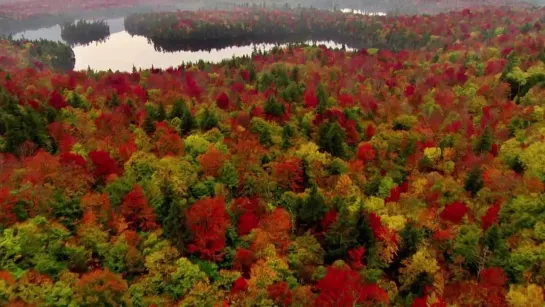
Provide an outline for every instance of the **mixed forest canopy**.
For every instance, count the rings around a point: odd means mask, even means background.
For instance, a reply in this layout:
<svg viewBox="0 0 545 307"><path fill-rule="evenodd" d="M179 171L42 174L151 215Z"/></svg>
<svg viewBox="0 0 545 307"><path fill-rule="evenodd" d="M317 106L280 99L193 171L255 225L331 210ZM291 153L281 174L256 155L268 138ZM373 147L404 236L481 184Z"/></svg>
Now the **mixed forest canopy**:
<svg viewBox="0 0 545 307"><path fill-rule="evenodd" d="M70 46L48 41L0 39L0 306L408 306L413 307L476 306L544 307L545 295L545 8L496 6L466 8L433 15L366 16L311 9L238 8L234 10L137 14L125 20L141 35L186 43L202 35L207 39L330 31L370 45L351 52L296 44L213 64L201 61L164 69L135 69L131 72L73 71L74 59Z"/></svg>

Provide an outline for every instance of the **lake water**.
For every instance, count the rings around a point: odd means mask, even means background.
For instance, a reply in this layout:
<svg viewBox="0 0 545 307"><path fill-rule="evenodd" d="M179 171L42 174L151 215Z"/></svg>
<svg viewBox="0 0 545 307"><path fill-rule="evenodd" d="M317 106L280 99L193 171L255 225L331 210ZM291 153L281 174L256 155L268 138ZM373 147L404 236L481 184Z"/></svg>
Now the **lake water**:
<svg viewBox="0 0 545 307"><path fill-rule="evenodd" d="M131 71L133 67L145 69L153 67L158 68L166 68L179 65L184 62L195 62L201 60L212 62L217 62L237 56L251 55L254 49L271 50L276 44L250 44L242 46L234 46L206 51L184 51L164 52L154 46L147 38L139 36L131 36L124 28L124 18L104 20L110 25L110 36L105 41L92 43L84 46L77 46L73 47L76 59L75 70L84 70L88 68L95 70ZM61 37L61 27L57 25L52 27L35 30L31 30L15 34L13 38L40 39L46 39L56 41L64 41ZM307 41L308 44L325 45L329 48L341 48L342 44L331 41ZM361 11L357 11L354 13L371 14Z"/></svg>

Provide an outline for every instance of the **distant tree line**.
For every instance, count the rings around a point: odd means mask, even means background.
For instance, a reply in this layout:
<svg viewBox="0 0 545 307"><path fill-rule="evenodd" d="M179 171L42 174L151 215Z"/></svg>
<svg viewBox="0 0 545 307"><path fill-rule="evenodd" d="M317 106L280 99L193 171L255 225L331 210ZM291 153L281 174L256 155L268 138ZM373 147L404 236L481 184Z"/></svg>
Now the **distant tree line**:
<svg viewBox="0 0 545 307"><path fill-rule="evenodd" d="M92 21L80 20L74 24L74 22L66 23L61 27L61 36L65 41L71 45L84 45L90 43L94 41L102 41L106 39L110 34L110 30L109 26L105 21L101 20L97 21Z"/></svg>

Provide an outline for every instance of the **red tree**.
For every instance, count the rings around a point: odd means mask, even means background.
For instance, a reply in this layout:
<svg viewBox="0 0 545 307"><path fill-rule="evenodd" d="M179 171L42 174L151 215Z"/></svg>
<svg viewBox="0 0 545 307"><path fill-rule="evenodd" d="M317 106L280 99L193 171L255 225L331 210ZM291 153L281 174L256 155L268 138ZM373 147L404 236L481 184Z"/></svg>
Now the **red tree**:
<svg viewBox="0 0 545 307"><path fill-rule="evenodd" d="M351 267L355 270L357 270L363 268L364 266L362 263L362 259L365 252L365 248L363 247L356 247L358 248L351 249L349 252L349 263Z"/></svg>
<svg viewBox="0 0 545 307"><path fill-rule="evenodd" d="M508 306L506 299L507 290L505 288L505 284L507 283L507 279L502 268L492 267L481 270L479 274L479 284L481 291L483 306L497 307L504 306Z"/></svg>
<svg viewBox="0 0 545 307"><path fill-rule="evenodd" d="M274 243L282 252L286 250L289 244L289 234L291 230L292 226L291 222L291 218L288 212L283 208L276 208L272 213L261 221L260 225L263 230L267 232L272 243Z"/></svg>
<svg viewBox="0 0 545 307"><path fill-rule="evenodd" d="M458 224L462 221L462 219L466 213L467 213L468 209L466 205L460 202L454 202L454 203L446 205L446 206L442 212L441 211L440 218L443 220Z"/></svg>
<svg viewBox="0 0 545 307"><path fill-rule="evenodd" d="M245 278L244 277L240 277L234 282L233 287L231 290L231 294L234 294L245 291L248 289L248 284Z"/></svg>
<svg viewBox="0 0 545 307"><path fill-rule="evenodd" d="M222 251L225 246L225 233L230 224L230 219L225 208L225 201L222 196L215 198L209 198L201 200L192 205L187 212L187 227L193 232L194 238L193 242L189 247L189 251L193 253L198 252L203 259L214 260L222 260Z"/></svg>
<svg viewBox="0 0 545 307"><path fill-rule="evenodd" d="M157 224L155 222L155 214L149 205L141 187L139 185L135 184L130 192L125 195L121 207L121 212L130 229L143 231L150 230L157 228Z"/></svg>
<svg viewBox="0 0 545 307"><path fill-rule="evenodd" d="M254 213L250 212L246 212L239 217L238 224L238 232L239 236L243 236L249 234L253 229L258 227L259 225L259 220L257 216Z"/></svg>
<svg viewBox="0 0 545 307"><path fill-rule="evenodd" d="M87 163L85 159L80 155L69 152L65 152L67 153L61 153L60 156L60 163L66 165L74 165L82 168L85 169L87 168Z"/></svg>
<svg viewBox="0 0 545 307"><path fill-rule="evenodd" d="M303 182L303 170L301 166L301 161L297 158L292 158L285 161L279 162L274 164L273 174L275 179L278 183L281 188L288 189L295 192L299 191Z"/></svg>
<svg viewBox="0 0 545 307"><path fill-rule="evenodd" d="M374 126L375 125L369 124L366 129L365 134L366 138L368 139L372 138L375 134L376 130Z"/></svg>
<svg viewBox="0 0 545 307"><path fill-rule="evenodd" d="M482 227L485 231L487 229L495 223L496 223L498 219L498 215L501 207L499 203L497 203L488 208L487 212L486 213L482 218Z"/></svg>
<svg viewBox="0 0 545 307"><path fill-rule="evenodd" d="M304 97L305 103L305 107L308 108L313 108L317 106L318 104L318 100L315 94L315 90L308 88L305 92Z"/></svg>
<svg viewBox="0 0 545 307"><path fill-rule="evenodd" d="M402 192L402 188L401 186L397 186L397 187L391 189L389 195L385 200L386 203L391 202L397 202L401 199L400 198Z"/></svg>
<svg viewBox="0 0 545 307"><path fill-rule="evenodd" d="M233 265L236 270L240 270L244 275L244 276L249 277L250 275L250 271L252 264L254 260L254 255L253 251L246 249L242 248L238 248L236 252L234 258Z"/></svg>
<svg viewBox="0 0 545 307"><path fill-rule="evenodd" d="M178 156L184 153L184 145L183 141L180 136L176 133L164 133L158 138L156 145L156 150L159 156L171 155Z"/></svg>
<svg viewBox="0 0 545 307"><path fill-rule="evenodd" d="M124 144L119 147L119 155L123 162L124 161L128 161L133 154L138 151L138 149L135 143L131 140Z"/></svg>
<svg viewBox="0 0 545 307"><path fill-rule="evenodd" d="M287 282L283 281L285 282L281 282L273 284L269 286L268 285L267 291L270 298L273 299L274 303L280 306L290 306L292 302L292 294L288 286Z"/></svg>
<svg viewBox="0 0 545 307"><path fill-rule="evenodd" d="M323 219L320 223L322 230L327 231L337 220L338 214L335 209L331 209L325 214Z"/></svg>
<svg viewBox="0 0 545 307"><path fill-rule="evenodd" d="M375 284L364 284L361 277L357 271L353 271L348 268L344 268L328 267L326 276L317 282L316 289L320 292L316 300L315 305L320 307L353 306L357 304L362 304L366 302L381 303L389 303L388 295L386 291Z"/></svg>
<svg viewBox="0 0 545 307"><path fill-rule="evenodd" d="M13 212L15 201L14 197L10 193L8 189L0 189L0 224L7 227L13 224L17 221L16 215Z"/></svg>
<svg viewBox="0 0 545 307"><path fill-rule="evenodd" d="M376 156L376 152L375 150L370 143L366 142L363 142L358 148L357 156L359 160L366 161L366 162L374 160Z"/></svg>
<svg viewBox="0 0 545 307"><path fill-rule="evenodd" d="M218 107L224 110L225 110L229 108L229 98L226 93L222 92L216 99L216 103Z"/></svg>
<svg viewBox="0 0 545 307"><path fill-rule="evenodd" d="M115 161L108 152L100 150L96 150L89 153L89 157L92 162L94 166L94 175L102 180L106 179L109 175L114 174L119 174L120 172Z"/></svg>
<svg viewBox="0 0 545 307"><path fill-rule="evenodd" d="M206 152L198 157L197 161L198 160L205 176L217 177L222 166L228 160L228 156L220 151L214 146L210 145Z"/></svg>
<svg viewBox="0 0 545 307"><path fill-rule="evenodd" d="M57 91L53 91L50 96L49 101L48 100L49 105L57 110L61 109L67 106L66 102L63 96Z"/></svg>

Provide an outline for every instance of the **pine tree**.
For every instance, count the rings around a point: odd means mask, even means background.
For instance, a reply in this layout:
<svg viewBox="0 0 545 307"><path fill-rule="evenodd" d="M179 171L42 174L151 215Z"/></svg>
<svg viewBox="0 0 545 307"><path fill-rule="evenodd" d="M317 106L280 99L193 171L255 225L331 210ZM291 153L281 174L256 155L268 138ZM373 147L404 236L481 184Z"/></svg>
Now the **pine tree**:
<svg viewBox="0 0 545 307"><path fill-rule="evenodd" d="M18 101L14 98L6 94L2 94L0 98L0 131L4 131L4 149L8 152L16 154L21 145L29 141L41 148L50 149L51 143L50 137L47 130L47 124L43 117L30 107L20 108Z"/></svg>
<svg viewBox="0 0 545 307"><path fill-rule="evenodd" d="M249 68L249 75L250 83L254 82L257 78L257 74L255 68L252 63L252 65Z"/></svg>
<svg viewBox="0 0 545 307"><path fill-rule="evenodd" d="M272 116L279 117L283 115L285 111L285 107L284 107L283 103L279 102L275 99L273 95L270 95L267 100L265 104L264 109L265 113Z"/></svg>
<svg viewBox="0 0 545 307"><path fill-rule="evenodd" d="M120 102L117 94L114 92L112 95L112 96L108 102L108 106L111 108L114 108L120 105Z"/></svg>
<svg viewBox="0 0 545 307"><path fill-rule="evenodd" d="M323 220L324 216L328 209L322 196L318 191L316 185L313 185L311 189L310 195L301 203L297 211L297 217L298 223L304 230L317 226L319 222Z"/></svg>
<svg viewBox="0 0 545 307"><path fill-rule="evenodd" d="M152 115L148 112L145 119L142 127L145 132L149 135L153 134L154 133L156 128L155 125L155 121Z"/></svg>
<svg viewBox="0 0 545 307"><path fill-rule="evenodd" d="M228 162L221 169L219 175L219 182L223 183L226 186L231 189L233 189L237 187L239 183L239 175L236 169L232 163Z"/></svg>
<svg viewBox="0 0 545 307"><path fill-rule="evenodd" d="M328 97L325 91L324 87L322 83L320 83L317 88L316 91L316 98L318 99L318 103L317 112L320 114L324 112L327 108L327 103Z"/></svg>
<svg viewBox="0 0 545 307"><path fill-rule="evenodd" d="M180 126L180 132L182 135L191 131L195 126L196 125L195 120L192 115L190 110L186 107L183 111L181 118L180 116L181 121Z"/></svg>
<svg viewBox="0 0 545 307"><path fill-rule="evenodd" d="M176 117L181 119L185 112L187 108L187 107L184 101L182 100L177 100L174 104L171 111L169 115L169 119L171 119L176 118Z"/></svg>
<svg viewBox="0 0 545 307"><path fill-rule="evenodd" d="M163 200L155 209L157 222L161 223L162 225L169 214L170 210L170 208L175 200L175 196L172 189L169 184L166 181L161 184L161 190L163 194Z"/></svg>
<svg viewBox="0 0 545 307"><path fill-rule="evenodd" d="M321 149L331 154L336 157L340 157L341 158L345 156L344 143L345 137L345 133L341 126L336 122L325 122L327 123L322 123L319 129L319 145Z"/></svg>
<svg viewBox="0 0 545 307"><path fill-rule="evenodd" d="M493 135L489 127L486 127L483 133L475 145L474 150L474 154L479 154L486 153L490 151L493 143Z"/></svg>
<svg viewBox="0 0 545 307"><path fill-rule="evenodd" d="M84 102L80 95L78 93L74 92L68 97L67 103L74 108L84 108Z"/></svg>
<svg viewBox="0 0 545 307"><path fill-rule="evenodd" d="M282 145L281 145L283 149L286 149L292 146L291 142L291 138L294 136L294 132L291 126L290 125L286 125L283 127L282 136Z"/></svg>
<svg viewBox="0 0 545 307"><path fill-rule="evenodd" d="M348 254L348 250L358 245L358 228L356 228L356 223L349 218L350 214L347 212L339 212L337 220L326 233L324 240L324 245L325 255L324 259L327 264L339 259L346 259Z"/></svg>
<svg viewBox="0 0 545 307"><path fill-rule="evenodd" d="M291 78L294 82L298 82L299 80L299 73L300 71L298 67L296 66L292 69L292 73Z"/></svg>
<svg viewBox="0 0 545 307"><path fill-rule="evenodd" d="M474 168L473 170L469 172L468 176L465 182L465 187L464 185L465 190L469 192L474 196L484 187L484 182L482 178L482 170L479 168Z"/></svg>
<svg viewBox="0 0 545 307"><path fill-rule="evenodd" d="M163 103L162 102L159 106L157 113L157 121L160 122L164 121L167 117L166 115L166 111Z"/></svg>
<svg viewBox="0 0 545 307"><path fill-rule="evenodd" d="M200 128L205 131L207 131L218 126L218 120L215 113L210 111L211 110L207 109L202 113L202 118L200 124Z"/></svg>
<svg viewBox="0 0 545 307"><path fill-rule="evenodd" d="M183 211L182 207L179 203L175 201L171 201L168 207L168 215L164 219L162 223L162 227L164 236L166 238L181 252L185 252L185 245L184 241L187 241L189 237L189 233L184 229L186 229L185 224L185 214Z"/></svg>

